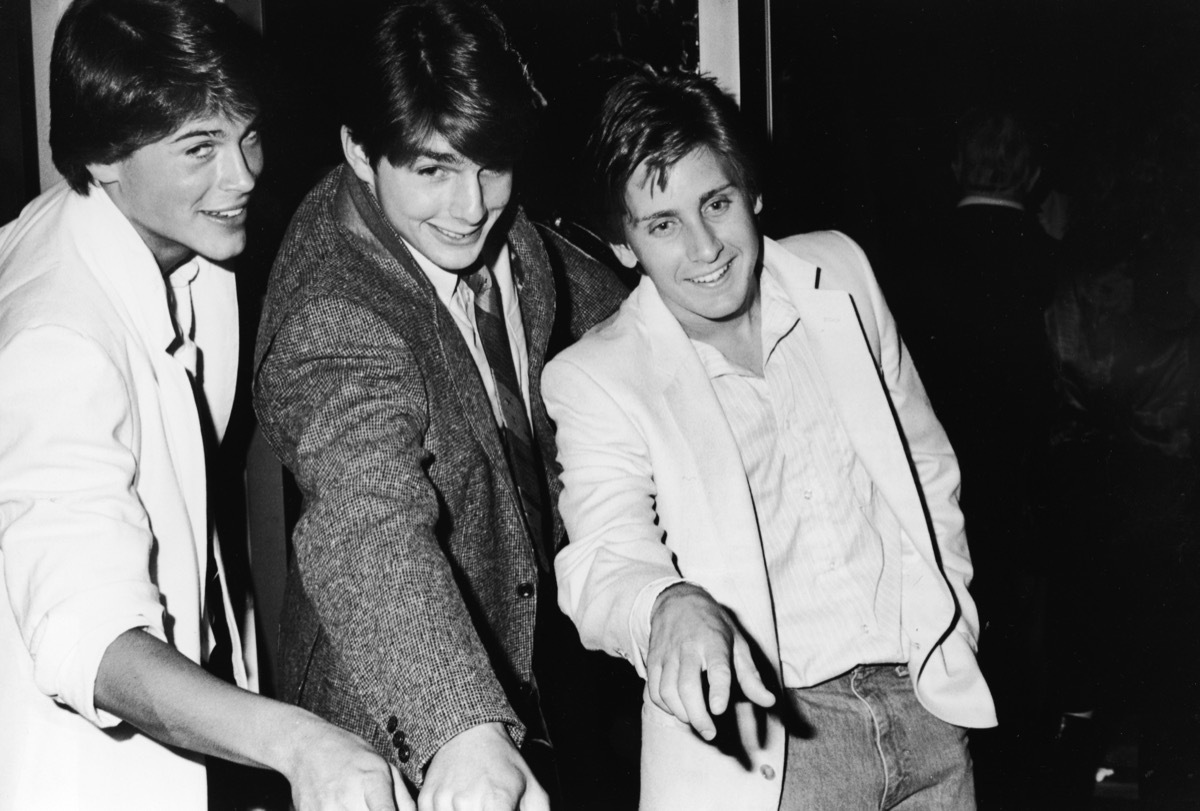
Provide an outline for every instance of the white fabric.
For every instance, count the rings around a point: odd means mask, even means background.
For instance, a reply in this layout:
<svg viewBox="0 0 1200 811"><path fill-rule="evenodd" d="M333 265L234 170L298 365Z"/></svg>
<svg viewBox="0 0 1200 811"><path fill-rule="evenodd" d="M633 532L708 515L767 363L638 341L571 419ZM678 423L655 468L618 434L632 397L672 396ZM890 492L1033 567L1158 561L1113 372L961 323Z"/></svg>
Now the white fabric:
<svg viewBox="0 0 1200 811"><path fill-rule="evenodd" d="M152 254L101 188L81 197L60 184L35 200L0 232L0 616L0 809L206 809L203 759L168 749L93 707L93 690L99 661L111 641L127 630L140 627L169 642L194 661L200 661L207 522L204 455L195 402L185 369L166 352L175 336L164 281ZM195 303L195 338L205 357L205 391L218 436L224 431L233 400L238 339L236 293L232 273L200 260L191 287Z"/></svg>
<svg viewBox="0 0 1200 811"><path fill-rule="evenodd" d="M903 658L900 618L901 576L899 537L893 533L883 538L874 527L883 519L877 491L846 437L797 313L771 274L766 274L761 285L761 327L764 364L762 378L730 362L715 347L693 340L734 437L748 481L761 534L775 612L784 686L803 687L826 681L859 665L898 662Z"/></svg>
<svg viewBox="0 0 1200 811"><path fill-rule="evenodd" d="M502 410L493 375L477 330L475 311L475 296L464 276L441 269L406 241L402 240L416 262L433 286L440 301L447 307L466 343L484 384L497 424L503 425ZM490 270L500 293L508 339L527 416L530 412L529 397L529 373L528 354L518 295L511 269L508 246L504 244Z"/></svg>
<svg viewBox="0 0 1200 811"><path fill-rule="evenodd" d="M647 278L616 314L548 364L542 379L547 408L555 422L564 489L559 502L570 542L556 559L560 607L573 619L586 646L626 657L644 675L647 634L635 614L644 595L666 580L683 576L698 583L735 612L743 628L775 668L780 668L774 606L751 494L736 442L696 351ZM833 231L764 242L764 264L796 309L846 435L884 503L878 533L900 539L902 577L902 651L922 704L946 721L967 727L995 724L993 701L973 655L979 627L967 586L972 572L957 499L959 476L954 454L931 408L864 255L850 239ZM647 702L643 707L641 809L776 809L781 791L785 737L778 717L770 714L760 735L744 702L735 706L749 769Z"/></svg>

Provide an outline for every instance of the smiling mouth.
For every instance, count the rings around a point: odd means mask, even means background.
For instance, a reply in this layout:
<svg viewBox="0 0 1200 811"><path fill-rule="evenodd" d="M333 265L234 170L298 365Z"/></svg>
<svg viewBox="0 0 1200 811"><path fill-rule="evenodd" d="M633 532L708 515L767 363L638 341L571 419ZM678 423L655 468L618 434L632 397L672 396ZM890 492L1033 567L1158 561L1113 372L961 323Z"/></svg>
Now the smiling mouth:
<svg viewBox="0 0 1200 811"><path fill-rule="evenodd" d="M687 280L692 283L703 286L712 286L719 282L727 275L731 268L734 260L731 260L711 273L698 277Z"/></svg>
<svg viewBox="0 0 1200 811"><path fill-rule="evenodd" d="M233 220L244 214L246 210L244 206L225 210L203 210L202 213L207 216L223 220Z"/></svg>
<svg viewBox="0 0 1200 811"><path fill-rule="evenodd" d="M452 243L463 244L471 242L475 240L481 232L482 228L476 228L465 234L451 231L430 223L430 227L447 241Z"/></svg>

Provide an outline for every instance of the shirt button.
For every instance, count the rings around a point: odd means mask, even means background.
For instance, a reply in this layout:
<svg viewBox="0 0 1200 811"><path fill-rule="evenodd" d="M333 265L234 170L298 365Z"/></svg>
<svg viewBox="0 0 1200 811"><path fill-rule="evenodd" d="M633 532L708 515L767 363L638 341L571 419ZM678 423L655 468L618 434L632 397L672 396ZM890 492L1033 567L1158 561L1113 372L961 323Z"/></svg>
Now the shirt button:
<svg viewBox="0 0 1200 811"><path fill-rule="evenodd" d="M534 584L527 582L518 585L516 591L517 596L521 598L529 598L533 596L535 592Z"/></svg>
<svg viewBox="0 0 1200 811"><path fill-rule="evenodd" d="M811 500L813 496L813 491L810 489L805 489L803 492L803 497L807 500Z"/></svg>
<svg viewBox="0 0 1200 811"><path fill-rule="evenodd" d="M760 767L760 772L765 779L769 780L773 780L775 777L775 771L772 766L768 765L764 765Z"/></svg>

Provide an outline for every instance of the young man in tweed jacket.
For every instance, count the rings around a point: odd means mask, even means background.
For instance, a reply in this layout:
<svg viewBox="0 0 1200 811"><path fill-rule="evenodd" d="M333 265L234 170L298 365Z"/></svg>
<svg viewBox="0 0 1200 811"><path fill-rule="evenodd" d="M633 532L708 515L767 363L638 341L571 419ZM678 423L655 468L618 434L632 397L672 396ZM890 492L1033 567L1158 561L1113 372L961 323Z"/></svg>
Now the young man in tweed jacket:
<svg viewBox="0 0 1200 811"><path fill-rule="evenodd" d="M297 213L274 266L256 353L255 400L264 431L304 493L282 631L284 696L365 737L397 764L432 807L547 809L553 778L532 768L546 739L534 666L546 625L556 620L550 561L563 530L552 506L557 495L552 428L541 401L540 376L552 333L577 335L614 309L625 292L606 269L549 231L532 225L512 198L513 165L530 132L536 97L497 20L478 7L451 0L388 3L356 45L342 132L345 161L315 187ZM516 385L507 385L486 350L471 277L482 271L497 289ZM515 424L521 422L539 470L534 486L516 461Z"/></svg>

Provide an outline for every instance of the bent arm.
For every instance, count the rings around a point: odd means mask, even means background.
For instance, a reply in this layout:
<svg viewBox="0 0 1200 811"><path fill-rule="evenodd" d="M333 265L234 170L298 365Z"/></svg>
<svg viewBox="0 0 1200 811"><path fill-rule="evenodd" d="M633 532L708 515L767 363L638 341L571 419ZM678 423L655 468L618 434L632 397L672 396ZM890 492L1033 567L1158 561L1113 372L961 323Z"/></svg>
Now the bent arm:
<svg viewBox="0 0 1200 811"><path fill-rule="evenodd" d="M277 770L289 780L296 808L365 808L374 811L415 808L399 773L385 763L363 740L299 708L250 693L214 677L166 643L137 629L120 635L105 651L97 673L95 695L96 706L126 721L162 743L252 766Z"/></svg>
<svg viewBox="0 0 1200 811"><path fill-rule="evenodd" d="M40 327L23 331L0 349L0 377L6 382L0 412L0 546L9 605L28 648L38 689L101 727L127 721L161 742L283 772L290 782L299 808L326 808L339 796L352 808L388 809L413 807L402 781L360 740L291 708L219 681L166 641L161 596L150 570L155 547L183 543L190 556L192 537L156 537L134 485L137 476L157 473L140 469L138 411L126 380L112 359L91 339L63 327Z"/></svg>
<svg viewBox="0 0 1200 811"><path fill-rule="evenodd" d="M650 632L649 618L655 599L663 589L682 580L655 513L655 485L648 445L628 412L615 401L608 388L572 361L561 358L549 363L543 375L543 392L548 412L556 424L556 436L563 488L558 504L567 530L568 544L555 558L560 608L574 621L584 645L630 661L644 678Z"/></svg>
<svg viewBox="0 0 1200 811"><path fill-rule="evenodd" d="M302 587L350 680L349 688L384 732L389 718L397 717L411 756L400 765L407 778L420 786L431 758L455 735L483 723L502 723L517 744L525 732L495 673L436 527L444 516L428 469L436 460L426 445L430 407L421 368L401 336L379 315L354 300L323 298L304 302L285 320L271 341L254 379L256 406L266 435L296 477L306 502L293 540ZM487 532L483 526L462 531Z"/></svg>

